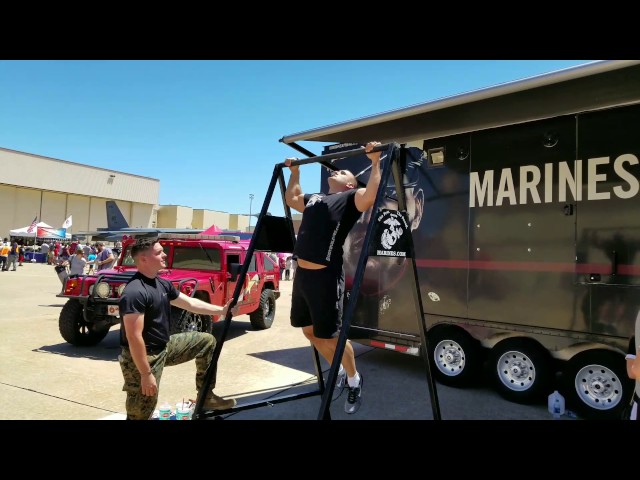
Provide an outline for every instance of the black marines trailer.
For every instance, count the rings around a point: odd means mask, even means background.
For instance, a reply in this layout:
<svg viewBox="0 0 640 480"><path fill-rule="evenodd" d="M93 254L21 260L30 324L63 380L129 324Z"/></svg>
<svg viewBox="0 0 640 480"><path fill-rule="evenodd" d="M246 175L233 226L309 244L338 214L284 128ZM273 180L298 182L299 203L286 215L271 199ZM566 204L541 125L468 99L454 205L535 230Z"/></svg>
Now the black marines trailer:
<svg viewBox="0 0 640 480"><path fill-rule="evenodd" d="M371 140L400 143L407 152L402 167L408 217L412 234L432 372L439 382L456 387L467 387L487 377L502 396L518 403L540 402L556 388L566 397L567 407L587 418L616 418L631 394L634 383L627 378L624 357L640 306L640 205L640 61L601 61L283 137L281 141L309 156L314 156L302 142L322 142L322 153L356 148ZM420 356L420 331L411 290L413 283L406 273L406 259L369 257L348 338L364 344ZM364 214L345 243L345 267L348 279L355 267L369 215ZM347 157L336 165L354 171L363 182L368 178L367 158ZM386 208L393 208L394 186L387 186ZM326 186L327 169L322 169L321 188Z"/></svg>

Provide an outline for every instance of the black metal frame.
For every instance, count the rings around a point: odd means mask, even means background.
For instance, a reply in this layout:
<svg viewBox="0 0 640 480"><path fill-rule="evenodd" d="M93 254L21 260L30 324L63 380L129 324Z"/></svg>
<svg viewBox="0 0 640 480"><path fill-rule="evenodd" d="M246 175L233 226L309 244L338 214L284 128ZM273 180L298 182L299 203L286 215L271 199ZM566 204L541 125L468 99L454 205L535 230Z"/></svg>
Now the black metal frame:
<svg viewBox="0 0 640 480"><path fill-rule="evenodd" d="M279 183L286 216L284 218L290 238L289 248L282 249L282 241L277 251L291 252L295 244L295 236L290 209L286 203L285 193L286 187L282 170L287 167L284 162L275 165L273 174L233 295L225 320L222 333L215 347L211 363L206 373L203 385L198 394L193 419L203 419L209 417L215 417L237 411L255 408L318 395L323 395L318 420L331 420L329 409L338 373L366 264L369 255L371 239L375 224L374 217L369 222L360 257L358 261L351 293L343 319L336 349L329 372L326 387L323 378L318 351L312 346L318 385L318 390L284 396L237 406L231 409L201 412L207 393L215 384L218 360L230 325L232 308L236 305L254 252L259 245L261 250L276 251L268 247L268 239L273 236L262 232L265 227L277 225L276 219L267 214L277 180ZM377 210L382 201L389 174L393 172L399 210L406 215L406 195L401 183L402 173L398 161L404 161L405 147L394 143L376 146L372 151L386 151L388 155L381 161L381 179L373 209ZM418 321L420 325L422 354L425 362L434 420L441 419L435 383L431 374L423 307L420 295L412 237L409 235L409 256L411 260L414 283L413 291ZM329 160L365 154L364 147L351 150L316 156L302 147L294 146L297 150L311 156L305 159L296 159L290 163L293 167L313 163L320 163L333 171L340 169Z"/></svg>

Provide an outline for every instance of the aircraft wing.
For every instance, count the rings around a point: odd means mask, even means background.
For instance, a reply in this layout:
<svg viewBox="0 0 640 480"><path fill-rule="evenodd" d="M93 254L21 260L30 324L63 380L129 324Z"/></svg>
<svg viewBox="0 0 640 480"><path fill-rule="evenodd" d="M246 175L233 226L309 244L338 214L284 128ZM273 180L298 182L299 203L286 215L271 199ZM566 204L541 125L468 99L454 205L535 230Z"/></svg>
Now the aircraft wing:
<svg viewBox="0 0 640 480"><path fill-rule="evenodd" d="M91 237L91 242L100 241L122 241L123 235L131 235L131 233L126 232L118 230L111 231L107 230L102 231L88 231L78 232L74 235L80 236Z"/></svg>
<svg viewBox="0 0 640 480"><path fill-rule="evenodd" d="M152 237L161 233L188 234L198 234L202 232L202 229L181 229L177 228L173 229L169 228L135 228L129 227L116 230L102 230L77 232L77 235L91 236L93 241L122 241L123 235L132 236L147 236Z"/></svg>

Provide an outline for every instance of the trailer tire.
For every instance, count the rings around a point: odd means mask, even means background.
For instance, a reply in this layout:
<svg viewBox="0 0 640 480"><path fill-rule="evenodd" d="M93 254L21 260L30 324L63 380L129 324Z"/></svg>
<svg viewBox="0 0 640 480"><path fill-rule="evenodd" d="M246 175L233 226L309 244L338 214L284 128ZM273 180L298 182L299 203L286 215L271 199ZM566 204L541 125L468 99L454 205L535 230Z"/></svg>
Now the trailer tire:
<svg viewBox="0 0 640 480"><path fill-rule="evenodd" d="M429 359L432 363L431 369L437 381L445 385L458 388L466 387L477 381L481 376L483 362L482 353L482 348L479 342L475 339L465 330L459 327L449 326L437 328L437 326L428 331Z"/></svg>
<svg viewBox="0 0 640 480"><path fill-rule="evenodd" d="M272 325L275 317L276 307L276 299L273 290L269 289L264 289L261 293L259 306L256 310L250 313L250 323L255 330L260 330L269 329Z"/></svg>
<svg viewBox="0 0 640 480"><path fill-rule="evenodd" d="M85 321L83 313L83 305L77 300L73 299L69 299L62 308L59 318L59 331L63 339L72 345L81 347L90 346L94 346L101 342L109 332L109 327L98 330L94 329L92 324Z"/></svg>
<svg viewBox="0 0 640 480"><path fill-rule="evenodd" d="M487 365L490 376L495 389L503 398L516 403L525 404L531 404L543 398L547 395L554 377L552 369L552 361L550 353L541 345L533 339L521 337L514 337L505 339L497 343L490 351Z"/></svg>
<svg viewBox="0 0 640 480"><path fill-rule="evenodd" d="M565 397L567 407L573 410L585 419L619 419L622 412L634 388L635 382L628 378L626 371L626 362L623 355L607 349L594 349L580 352L568 360L562 373L561 392Z"/></svg>
<svg viewBox="0 0 640 480"><path fill-rule="evenodd" d="M212 319L210 315L199 314L191 312L175 307L171 307L170 335L186 332L195 331L207 333L212 333Z"/></svg>

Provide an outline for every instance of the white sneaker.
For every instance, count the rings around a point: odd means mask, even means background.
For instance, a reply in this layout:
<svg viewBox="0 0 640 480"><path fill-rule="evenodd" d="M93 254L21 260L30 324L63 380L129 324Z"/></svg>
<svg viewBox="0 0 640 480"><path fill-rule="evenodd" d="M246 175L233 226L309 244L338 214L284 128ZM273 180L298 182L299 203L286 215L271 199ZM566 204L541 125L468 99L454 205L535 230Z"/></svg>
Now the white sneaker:
<svg viewBox="0 0 640 480"><path fill-rule="evenodd" d="M362 398L362 394L363 378L362 373L360 373L360 379L359 383L357 387L348 387L348 395L345 404L345 412L348 414L352 414L356 413L359 409L361 405Z"/></svg>

